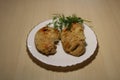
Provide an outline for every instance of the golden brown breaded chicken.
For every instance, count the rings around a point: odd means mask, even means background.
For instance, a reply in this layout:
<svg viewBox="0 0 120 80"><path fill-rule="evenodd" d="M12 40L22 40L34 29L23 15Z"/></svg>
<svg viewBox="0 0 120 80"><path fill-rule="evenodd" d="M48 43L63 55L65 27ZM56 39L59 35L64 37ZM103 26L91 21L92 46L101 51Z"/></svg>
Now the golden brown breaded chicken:
<svg viewBox="0 0 120 80"><path fill-rule="evenodd" d="M85 40L84 29L82 25L78 23L73 23L71 28L72 29L68 30L66 28L62 30L61 35L61 40L63 48L65 51L66 52L69 54L73 55L74 56L78 56L82 55L85 51L85 47L86 45Z"/></svg>
<svg viewBox="0 0 120 80"><path fill-rule="evenodd" d="M44 27L39 30L38 31L35 36L35 43L37 50L46 55L51 55L56 53L56 44L59 40L59 38L60 34L58 30L51 27L45 26L47 27Z"/></svg>

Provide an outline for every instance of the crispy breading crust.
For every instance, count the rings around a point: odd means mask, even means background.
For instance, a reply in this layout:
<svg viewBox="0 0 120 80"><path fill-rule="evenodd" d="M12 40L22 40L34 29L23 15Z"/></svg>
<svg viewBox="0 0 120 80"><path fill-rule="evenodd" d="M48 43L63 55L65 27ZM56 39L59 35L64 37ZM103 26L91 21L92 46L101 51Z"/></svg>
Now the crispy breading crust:
<svg viewBox="0 0 120 80"><path fill-rule="evenodd" d="M85 46L86 46L84 33L84 29L82 25L78 23L73 23L71 29L70 30L64 29L62 30L61 35L61 40L63 47L63 48L65 51L66 52L69 54L73 55L74 56L78 56L82 55L85 51Z"/></svg>
<svg viewBox="0 0 120 80"><path fill-rule="evenodd" d="M58 30L51 27L46 26L44 27L39 30L38 31L35 36L35 43L37 50L46 55L52 55L56 53L56 47L57 49L56 44L59 40L60 36L60 34Z"/></svg>
<svg viewBox="0 0 120 80"><path fill-rule="evenodd" d="M52 55L56 53L56 44L59 40L61 38L62 45L65 52L74 56L78 56L82 55L85 51L86 42L85 42L84 27L83 28L82 24L77 23L73 23L71 28L72 29L68 30L66 28L62 30L61 35L59 31L60 30L55 29L51 27L46 26L42 28L39 30L38 31L35 36L35 43L37 50L46 55Z"/></svg>

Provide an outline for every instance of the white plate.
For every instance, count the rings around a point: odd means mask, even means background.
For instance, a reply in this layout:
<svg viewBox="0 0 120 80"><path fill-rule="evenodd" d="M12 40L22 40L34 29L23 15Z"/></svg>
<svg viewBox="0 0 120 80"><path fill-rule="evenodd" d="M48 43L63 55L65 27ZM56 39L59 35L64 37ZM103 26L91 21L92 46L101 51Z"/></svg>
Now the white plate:
<svg viewBox="0 0 120 80"><path fill-rule="evenodd" d="M84 26L84 31L86 39L87 46L86 47L86 51L82 56L78 57L73 56L65 53L62 47L61 42L58 43L57 48L57 53L54 55L46 56L37 51L36 46L35 48L34 38L37 31L41 28L45 26L50 22L52 22L52 20L48 20L46 21L41 23L34 28L32 30L29 34L28 37L27 42L27 46L32 55L40 61L49 65L58 66L64 67L74 65L80 63L81 63L86 60L93 55L93 54L96 49L97 45L97 41L96 36L92 30L85 24L83 24Z"/></svg>

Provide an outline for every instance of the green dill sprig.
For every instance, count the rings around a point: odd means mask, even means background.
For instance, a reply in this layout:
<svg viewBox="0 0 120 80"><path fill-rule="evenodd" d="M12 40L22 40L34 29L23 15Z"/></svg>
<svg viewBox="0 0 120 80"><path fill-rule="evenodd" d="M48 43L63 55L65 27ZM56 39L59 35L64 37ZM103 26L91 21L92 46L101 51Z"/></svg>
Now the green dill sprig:
<svg viewBox="0 0 120 80"><path fill-rule="evenodd" d="M81 18L76 16L75 14L71 16L66 17L62 14L63 15L58 14L54 14L53 18L53 22L48 24L53 24L54 28L62 31L63 28L67 28L69 31L71 29L72 23L78 23L83 24L84 21L89 22L88 20L85 20Z"/></svg>

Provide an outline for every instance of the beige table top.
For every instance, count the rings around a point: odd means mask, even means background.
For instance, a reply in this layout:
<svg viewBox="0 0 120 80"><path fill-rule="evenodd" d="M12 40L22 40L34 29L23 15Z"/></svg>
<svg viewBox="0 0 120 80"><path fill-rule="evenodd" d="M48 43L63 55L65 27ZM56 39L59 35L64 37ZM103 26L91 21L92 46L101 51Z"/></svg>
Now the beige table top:
<svg viewBox="0 0 120 80"><path fill-rule="evenodd" d="M119 63L120 57L120 46L119 48L120 42L120 0L0 0L0 80L120 80L120 61ZM83 64L82 63L82 67L78 65L76 68L71 71L68 71L64 72L58 68L58 71L49 70L45 69L46 65L42 64L35 60L32 61L32 57L29 54L26 48L26 42L27 36L29 32L33 27L41 22L51 18L53 13L62 13L66 15L70 15L74 13L78 16L80 16L84 18L92 21L92 22L88 24L93 27L92 28L95 32L97 36L99 44L99 47L95 57L88 65L87 63Z"/></svg>

